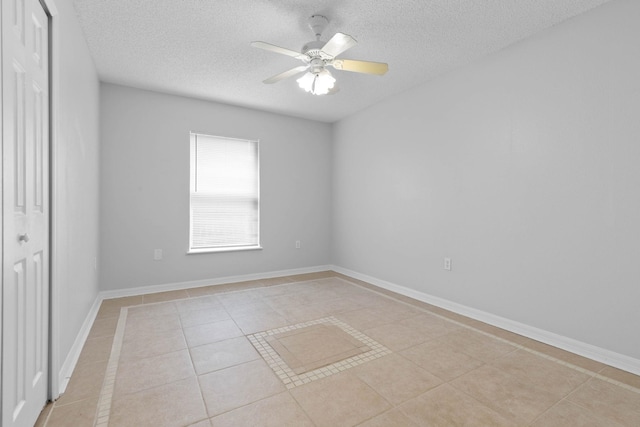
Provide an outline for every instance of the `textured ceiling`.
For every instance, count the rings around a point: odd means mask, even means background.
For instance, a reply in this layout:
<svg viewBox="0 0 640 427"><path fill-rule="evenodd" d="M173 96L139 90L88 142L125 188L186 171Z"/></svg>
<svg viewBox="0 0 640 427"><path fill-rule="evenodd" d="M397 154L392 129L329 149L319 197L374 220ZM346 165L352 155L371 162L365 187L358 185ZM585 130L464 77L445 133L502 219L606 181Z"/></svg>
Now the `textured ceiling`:
<svg viewBox="0 0 640 427"><path fill-rule="evenodd" d="M609 0L266 0L73 0L101 80L136 87L226 103L328 122L333 122L365 108L381 99L408 89L451 69L498 50ZM298 88L294 77L272 85L263 84L261 80L301 64L296 59L250 47L249 42L259 40L296 50L315 38L307 25L307 17L321 13L331 20L323 36L325 41L338 31L352 35L359 44L338 57L344 58L388 62L390 71L382 77L331 70L341 89L336 95L314 97Z"/></svg>

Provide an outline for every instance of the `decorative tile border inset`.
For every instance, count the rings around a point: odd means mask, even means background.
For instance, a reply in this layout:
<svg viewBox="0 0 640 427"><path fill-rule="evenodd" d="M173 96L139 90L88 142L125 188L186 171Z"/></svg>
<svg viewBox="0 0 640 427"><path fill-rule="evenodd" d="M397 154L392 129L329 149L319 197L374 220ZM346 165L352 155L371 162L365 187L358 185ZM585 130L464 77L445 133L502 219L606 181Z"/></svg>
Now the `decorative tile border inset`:
<svg viewBox="0 0 640 427"><path fill-rule="evenodd" d="M128 307L123 307L121 310L115 333L109 360L107 366L98 404L97 413L94 422L94 427L108 427L111 407L114 392L115 380L119 362L120 355L123 343L128 311Z"/></svg>
<svg viewBox="0 0 640 427"><path fill-rule="evenodd" d="M247 335L247 337L263 358L288 389L291 389L309 382L333 375L375 359L392 353L391 351L381 344L334 317L332 316L296 324ZM298 375L293 371L267 341L267 337L319 324L326 324L336 326L371 349L371 350L342 360L338 362L316 369Z"/></svg>

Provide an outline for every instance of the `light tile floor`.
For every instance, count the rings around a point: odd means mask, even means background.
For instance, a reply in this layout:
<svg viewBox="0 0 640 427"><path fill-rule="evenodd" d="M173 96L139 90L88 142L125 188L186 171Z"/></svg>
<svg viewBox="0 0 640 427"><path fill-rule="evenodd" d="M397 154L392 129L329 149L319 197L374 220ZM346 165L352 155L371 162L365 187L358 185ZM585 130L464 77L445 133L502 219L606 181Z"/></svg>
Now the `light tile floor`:
<svg viewBox="0 0 640 427"><path fill-rule="evenodd" d="M36 426L196 426L458 426L640 426L640 377L447 311L332 272L312 274L114 299L103 302L64 396L44 409ZM337 325L372 349L333 364L330 348L322 348L332 365L302 374L289 373L267 339L287 338L291 330L314 331L309 325ZM300 345L305 336L289 342L294 358L314 361L312 346ZM339 352L345 350L344 343L325 344Z"/></svg>

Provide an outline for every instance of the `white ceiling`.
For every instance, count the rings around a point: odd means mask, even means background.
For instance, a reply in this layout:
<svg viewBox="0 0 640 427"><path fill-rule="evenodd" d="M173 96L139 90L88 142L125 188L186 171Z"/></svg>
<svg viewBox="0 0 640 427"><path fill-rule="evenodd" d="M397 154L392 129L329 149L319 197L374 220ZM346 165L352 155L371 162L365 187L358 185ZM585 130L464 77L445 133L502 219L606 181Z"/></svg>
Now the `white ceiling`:
<svg viewBox="0 0 640 427"><path fill-rule="evenodd" d="M406 90L451 69L507 46L610 0L219 0L73 0L90 49L102 81L226 103L328 122L333 122L367 107L381 99ZM382 77L331 70L341 89L336 95L314 97L298 88L294 77L272 85L263 84L261 80L301 64L296 59L250 47L249 42L259 40L296 50L314 38L306 19L313 14L322 14L330 19L323 41L339 31L353 36L358 42L357 46L342 54L341 58L388 62L390 71Z"/></svg>

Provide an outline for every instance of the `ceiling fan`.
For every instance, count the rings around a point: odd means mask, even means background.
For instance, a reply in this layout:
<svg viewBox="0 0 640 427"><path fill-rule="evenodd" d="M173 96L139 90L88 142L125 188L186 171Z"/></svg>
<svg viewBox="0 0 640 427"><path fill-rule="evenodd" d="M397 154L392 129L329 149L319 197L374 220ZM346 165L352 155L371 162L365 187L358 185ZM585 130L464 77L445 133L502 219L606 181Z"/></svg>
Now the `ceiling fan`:
<svg viewBox="0 0 640 427"><path fill-rule="evenodd" d="M309 18L309 25L317 39L304 45L301 52L296 51L260 41L251 42L251 46L273 52L290 56L300 60L305 64L273 76L263 81L263 83L272 84L287 78L306 71L304 75L297 80L300 87L306 91L316 95L332 94L338 91L334 78L326 67L330 66L338 70L377 75L384 75L388 70L388 64L376 62L335 58L358 43L354 38L346 34L338 32L326 43L320 40L321 35L330 21L323 15L314 15Z"/></svg>

